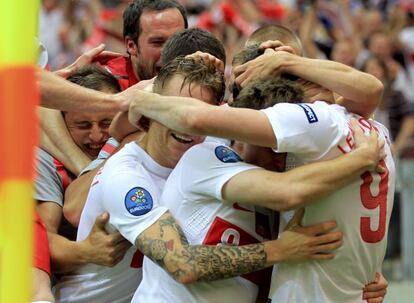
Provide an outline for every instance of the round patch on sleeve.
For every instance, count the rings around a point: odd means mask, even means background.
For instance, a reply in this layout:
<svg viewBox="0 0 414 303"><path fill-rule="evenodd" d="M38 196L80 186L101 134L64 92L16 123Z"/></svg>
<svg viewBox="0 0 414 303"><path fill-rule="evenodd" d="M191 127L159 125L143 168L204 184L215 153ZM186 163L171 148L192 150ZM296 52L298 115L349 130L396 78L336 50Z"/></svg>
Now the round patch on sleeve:
<svg viewBox="0 0 414 303"><path fill-rule="evenodd" d="M141 187L135 187L128 191L125 197L125 207L129 213L135 216L139 216L143 215L147 213L152 209L153 205L153 201L152 197L149 192L145 189Z"/></svg>
<svg viewBox="0 0 414 303"><path fill-rule="evenodd" d="M226 146L217 146L215 149L215 154L217 158L221 161L225 163L233 163L237 162L242 161L242 160L238 154L230 148Z"/></svg>

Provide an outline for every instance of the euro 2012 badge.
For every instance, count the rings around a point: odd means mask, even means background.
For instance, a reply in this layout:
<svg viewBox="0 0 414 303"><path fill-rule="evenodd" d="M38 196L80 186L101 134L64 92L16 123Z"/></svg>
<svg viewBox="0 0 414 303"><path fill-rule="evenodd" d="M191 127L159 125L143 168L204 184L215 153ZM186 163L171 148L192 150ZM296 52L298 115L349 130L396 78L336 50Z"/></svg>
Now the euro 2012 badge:
<svg viewBox="0 0 414 303"><path fill-rule="evenodd" d="M152 209L153 205L153 200L150 194L146 189L139 187L135 187L128 191L125 197L125 207L129 213L135 216L139 216L143 215L147 213Z"/></svg>

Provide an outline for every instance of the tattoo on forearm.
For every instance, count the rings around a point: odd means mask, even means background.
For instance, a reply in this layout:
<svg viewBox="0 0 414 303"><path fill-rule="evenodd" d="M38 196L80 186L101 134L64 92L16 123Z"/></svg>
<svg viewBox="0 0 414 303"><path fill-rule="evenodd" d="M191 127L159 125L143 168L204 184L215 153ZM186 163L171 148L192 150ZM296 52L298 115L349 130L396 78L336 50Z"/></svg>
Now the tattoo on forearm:
<svg viewBox="0 0 414 303"><path fill-rule="evenodd" d="M194 264L194 269L197 274L198 280L203 280L208 281L228 278L259 270L264 268L266 263L266 254L262 243L245 246L230 246L226 245L210 246L186 246L187 249L190 263Z"/></svg>
<svg viewBox="0 0 414 303"><path fill-rule="evenodd" d="M164 231L170 229L171 229L177 232L178 235L179 233L181 243L186 244L188 244L188 242L183 231L182 230L180 226L176 221L171 215L169 215L165 218L161 218L159 221L160 229L160 236L163 237L164 235Z"/></svg>
<svg viewBox="0 0 414 303"><path fill-rule="evenodd" d="M243 246L235 246L219 245L215 246L189 245L181 228L172 216L168 214L161 217L153 228L151 235L147 235L145 232L139 236L136 243L141 252L162 267L174 277L178 281L188 280L195 281L206 281L222 279L232 277L259 270L265 267L267 257L262 243ZM154 228L158 231L154 233Z"/></svg>

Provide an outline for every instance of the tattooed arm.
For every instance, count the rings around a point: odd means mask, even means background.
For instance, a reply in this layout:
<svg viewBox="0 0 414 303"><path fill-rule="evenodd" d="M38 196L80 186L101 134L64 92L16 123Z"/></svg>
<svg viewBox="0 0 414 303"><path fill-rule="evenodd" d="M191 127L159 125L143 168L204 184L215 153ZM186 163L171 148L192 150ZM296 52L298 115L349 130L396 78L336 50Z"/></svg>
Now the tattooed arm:
<svg viewBox="0 0 414 303"><path fill-rule="evenodd" d="M206 281L222 279L241 275L247 273L256 271L282 261L293 261L317 259L330 259L334 255L325 251L335 249L341 245L341 233L337 232L326 233L335 227L335 222L328 222L305 228L298 225L300 218L294 218L295 222L291 223L292 229L283 233L280 239L262 243L239 246L216 245L218 246L189 245L182 230L174 218L167 212L155 223L138 236L135 243L141 252L167 271L178 282L186 284L198 281Z"/></svg>

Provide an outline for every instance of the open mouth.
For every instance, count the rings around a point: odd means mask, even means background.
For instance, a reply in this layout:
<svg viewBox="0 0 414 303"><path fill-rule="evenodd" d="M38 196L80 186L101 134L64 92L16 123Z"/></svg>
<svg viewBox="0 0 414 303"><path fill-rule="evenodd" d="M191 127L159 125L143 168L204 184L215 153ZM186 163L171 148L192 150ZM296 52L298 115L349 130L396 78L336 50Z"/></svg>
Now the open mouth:
<svg viewBox="0 0 414 303"><path fill-rule="evenodd" d="M100 150L104 145L104 143L98 144L93 144L89 143L91 144L86 144L86 146L90 149L98 149Z"/></svg>
<svg viewBox="0 0 414 303"><path fill-rule="evenodd" d="M171 136L177 141L184 144L189 144L193 142L194 142L194 140L190 138L183 135L180 135L175 133L171 133Z"/></svg>
<svg viewBox="0 0 414 303"><path fill-rule="evenodd" d="M100 144L94 144L88 143L90 144L85 144L85 146L91 155L96 156L97 156L104 145L104 143Z"/></svg>

